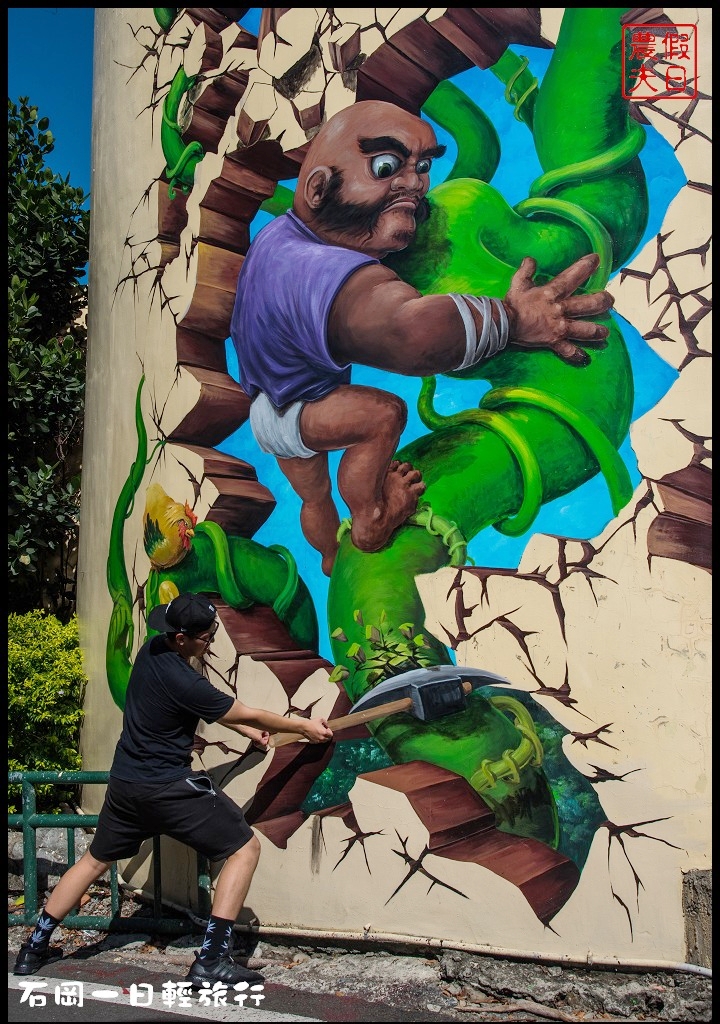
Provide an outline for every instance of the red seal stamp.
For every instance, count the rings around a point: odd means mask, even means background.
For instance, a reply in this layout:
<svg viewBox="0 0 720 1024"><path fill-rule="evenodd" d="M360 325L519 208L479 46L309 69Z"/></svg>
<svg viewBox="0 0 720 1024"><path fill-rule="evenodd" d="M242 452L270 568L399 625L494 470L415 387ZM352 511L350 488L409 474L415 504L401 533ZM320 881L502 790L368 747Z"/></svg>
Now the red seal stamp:
<svg viewBox="0 0 720 1024"><path fill-rule="evenodd" d="M697 26L690 24L632 24L623 25L623 60L622 97L631 100L652 100L693 99L698 96L697 79Z"/></svg>

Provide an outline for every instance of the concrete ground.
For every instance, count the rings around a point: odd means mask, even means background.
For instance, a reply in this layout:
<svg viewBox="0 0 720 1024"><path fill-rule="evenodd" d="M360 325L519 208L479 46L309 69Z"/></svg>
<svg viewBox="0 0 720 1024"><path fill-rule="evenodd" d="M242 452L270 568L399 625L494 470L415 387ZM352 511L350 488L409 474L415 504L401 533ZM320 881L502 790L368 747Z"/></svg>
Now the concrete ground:
<svg viewBox="0 0 720 1024"><path fill-rule="evenodd" d="M462 951L380 947L369 943L312 942L291 937L252 937L237 933L233 952L240 962L263 972L268 990L290 1011L301 1015L300 1001L316 997L304 1019L332 1020L623 1021L711 1021L712 978L684 971L635 973L494 958ZM137 933L116 933L58 928L52 940L64 948L64 960L47 968L51 975L93 979L93 972L143 973L176 981L183 979L202 941L203 929L198 921L194 933L179 937L153 935L149 922L142 926L153 910L146 902L127 892L122 899L122 916L137 920ZM8 912L19 912L23 885L18 833L9 834ZM41 900L65 866L54 863L54 851L38 849ZM109 887L100 883L92 887L82 914L109 916ZM8 926L9 965L30 929L26 925Z"/></svg>

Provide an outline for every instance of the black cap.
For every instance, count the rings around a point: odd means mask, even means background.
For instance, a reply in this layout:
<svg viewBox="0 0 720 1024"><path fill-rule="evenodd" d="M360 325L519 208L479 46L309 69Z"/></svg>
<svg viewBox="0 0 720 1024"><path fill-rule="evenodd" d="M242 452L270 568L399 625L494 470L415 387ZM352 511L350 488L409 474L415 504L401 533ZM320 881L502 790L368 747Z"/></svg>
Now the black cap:
<svg viewBox="0 0 720 1024"><path fill-rule="evenodd" d="M148 627L159 632L193 634L201 633L209 628L215 620L216 614L216 607L202 594L184 593L177 596L168 604L158 606L151 611L147 619Z"/></svg>

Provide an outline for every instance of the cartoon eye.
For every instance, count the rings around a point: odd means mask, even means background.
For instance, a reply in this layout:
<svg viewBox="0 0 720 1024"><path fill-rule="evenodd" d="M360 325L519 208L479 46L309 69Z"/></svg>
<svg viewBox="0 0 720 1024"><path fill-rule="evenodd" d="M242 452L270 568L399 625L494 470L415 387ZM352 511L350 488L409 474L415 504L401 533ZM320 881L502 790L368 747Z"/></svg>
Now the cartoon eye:
<svg viewBox="0 0 720 1024"><path fill-rule="evenodd" d="M427 158L419 160L416 165L416 172L418 175L425 174L429 173L432 165L432 160Z"/></svg>
<svg viewBox="0 0 720 1024"><path fill-rule="evenodd" d="M376 178L381 179L389 178L397 172L402 165L401 159L396 154L381 154L373 157L370 163L370 167L373 174Z"/></svg>

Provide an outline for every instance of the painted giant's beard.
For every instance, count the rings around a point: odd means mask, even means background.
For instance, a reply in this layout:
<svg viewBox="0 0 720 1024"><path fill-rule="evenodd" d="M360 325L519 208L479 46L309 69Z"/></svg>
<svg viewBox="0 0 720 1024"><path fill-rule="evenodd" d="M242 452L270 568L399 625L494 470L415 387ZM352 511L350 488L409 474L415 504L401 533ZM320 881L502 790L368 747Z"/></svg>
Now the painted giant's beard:
<svg viewBox="0 0 720 1024"><path fill-rule="evenodd" d="M354 203L343 200L342 191L344 181L342 172L336 168L332 168L332 173L322 203L316 211L316 219L319 226L327 233L341 232L358 238L360 244L371 239L381 215L386 208L402 197L402 193L394 195L391 199L384 198L376 203ZM426 221L432 209L424 196L420 201L415 213L415 222L417 226ZM408 246L415 236L414 230L396 232L395 239Z"/></svg>

